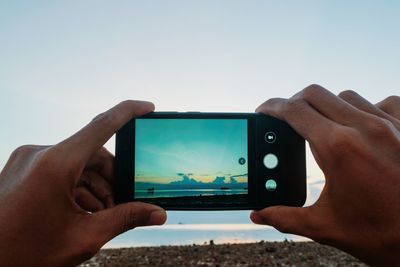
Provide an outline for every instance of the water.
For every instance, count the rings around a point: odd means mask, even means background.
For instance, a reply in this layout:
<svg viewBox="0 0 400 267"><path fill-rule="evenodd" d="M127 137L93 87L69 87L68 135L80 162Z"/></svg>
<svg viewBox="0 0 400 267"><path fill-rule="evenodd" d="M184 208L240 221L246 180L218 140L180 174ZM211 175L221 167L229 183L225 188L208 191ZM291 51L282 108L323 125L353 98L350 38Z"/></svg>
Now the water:
<svg viewBox="0 0 400 267"><path fill-rule="evenodd" d="M104 246L109 248L128 247L150 246L171 245L178 245L201 244L208 243L212 239L216 244L229 243L238 243L257 242L262 240L273 241L282 241L286 239L290 240L303 241L309 239L293 235L283 234L271 227L256 225L249 220L249 215L250 211L169 211L166 225L162 226L141 227L130 231L115 238Z"/></svg>
<svg viewBox="0 0 400 267"><path fill-rule="evenodd" d="M167 197L171 197L196 196L200 196L223 195L242 194L246 194L249 192L245 189L228 189L224 190L218 189L189 189L191 190L185 189L174 189L170 190L155 190L154 192L150 192L147 190L135 190L135 198L146 198Z"/></svg>
<svg viewBox="0 0 400 267"><path fill-rule="evenodd" d="M291 240L298 241L305 241L309 239L303 237L287 234L283 234L268 226L263 226L247 224L200 224L184 225L174 224L176 225L155 226L132 230L118 237L107 243L105 247L110 248L128 247L149 246L174 245L208 244L212 239L215 244L238 243L243 243L258 242L262 240L275 241Z"/></svg>

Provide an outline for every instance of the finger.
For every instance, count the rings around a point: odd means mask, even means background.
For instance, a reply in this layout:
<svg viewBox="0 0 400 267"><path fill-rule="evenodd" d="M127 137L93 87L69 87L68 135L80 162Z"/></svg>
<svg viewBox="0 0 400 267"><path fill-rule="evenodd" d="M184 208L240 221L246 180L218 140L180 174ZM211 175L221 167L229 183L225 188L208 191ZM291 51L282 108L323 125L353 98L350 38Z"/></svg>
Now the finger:
<svg viewBox="0 0 400 267"><path fill-rule="evenodd" d="M95 232L93 236L96 236L100 239L97 241L103 244L120 234L136 227L143 226L164 224L166 220L166 211L157 206L139 202L132 202L118 205L113 208L104 210L93 214L93 229Z"/></svg>
<svg viewBox="0 0 400 267"><path fill-rule="evenodd" d="M310 218L310 213L308 207L302 208L297 207L277 206L272 206L259 211L254 211L250 214L250 218L254 223L259 224L268 225L272 226L281 232L286 233L294 234L313 238L313 222Z"/></svg>
<svg viewBox="0 0 400 267"><path fill-rule="evenodd" d="M356 108L351 105L345 101L319 85L310 85L300 92L293 97L294 99L298 98L306 101L319 112L328 118L337 123L347 126L353 126L361 124L365 122L368 118L367 114L361 112Z"/></svg>
<svg viewBox="0 0 400 267"><path fill-rule="evenodd" d="M390 96L375 105L388 114L399 120L400 120L400 97L398 96Z"/></svg>
<svg viewBox="0 0 400 267"><path fill-rule="evenodd" d="M74 192L75 202L83 209L90 212L94 212L99 211L104 209L104 207L103 203L84 187L79 187L74 190Z"/></svg>
<svg viewBox="0 0 400 267"><path fill-rule="evenodd" d="M331 132L331 130L336 124L318 112L305 101L301 99L287 99L275 98L267 101L257 108L255 112L260 112L280 119L287 122L293 128L302 136L312 144L316 146L321 143L320 140L326 138L326 134Z"/></svg>
<svg viewBox="0 0 400 267"><path fill-rule="evenodd" d="M114 176L113 171L114 157L106 148L102 147L91 157L86 165L85 169L94 171L101 175L103 177L111 184L112 184Z"/></svg>
<svg viewBox="0 0 400 267"><path fill-rule="evenodd" d="M109 208L114 206L112 190L110 185L108 181L103 177L97 173L93 171L86 171L82 176L81 181L88 190L98 199L103 203L103 205Z"/></svg>
<svg viewBox="0 0 400 267"><path fill-rule="evenodd" d="M154 110L154 105L149 102L129 100L130 101L124 101L98 116L87 125L75 134L62 142L62 144L66 146L68 152L75 161L86 163L91 156L119 129L130 120L135 117L141 116Z"/></svg>
<svg viewBox="0 0 400 267"><path fill-rule="evenodd" d="M400 129L400 121L394 117L385 112L381 109L374 105L364 98L355 92L350 90L348 90L340 93L338 96L347 102L360 110L377 116L388 120L394 124L397 129ZM400 110L400 105L399 108Z"/></svg>

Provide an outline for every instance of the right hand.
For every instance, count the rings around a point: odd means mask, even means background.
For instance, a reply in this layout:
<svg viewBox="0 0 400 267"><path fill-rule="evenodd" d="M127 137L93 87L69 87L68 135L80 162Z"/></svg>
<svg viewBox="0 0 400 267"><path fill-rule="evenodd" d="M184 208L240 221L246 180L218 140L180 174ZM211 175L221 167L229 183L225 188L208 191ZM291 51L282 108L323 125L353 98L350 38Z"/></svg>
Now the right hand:
<svg viewBox="0 0 400 267"><path fill-rule="evenodd" d="M257 111L279 118L287 122L308 141L313 154L319 166L324 171L326 183L317 202L309 207L296 207L276 206L253 212L250 217L255 223L272 225L280 231L305 236L318 242L334 246L347 252L370 264L391 266L398 265L400 246L400 99L394 96L374 105L352 91L346 91L337 96L317 85L312 85L289 99L270 99L260 106Z"/></svg>

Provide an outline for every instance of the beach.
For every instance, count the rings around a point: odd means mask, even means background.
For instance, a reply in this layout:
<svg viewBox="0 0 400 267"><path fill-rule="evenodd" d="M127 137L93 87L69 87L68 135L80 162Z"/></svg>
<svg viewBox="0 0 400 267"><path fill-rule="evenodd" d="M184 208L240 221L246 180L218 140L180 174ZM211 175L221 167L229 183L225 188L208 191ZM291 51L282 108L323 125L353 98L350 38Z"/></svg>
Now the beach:
<svg viewBox="0 0 400 267"><path fill-rule="evenodd" d="M124 266L148 266L154 267L161 266L165 267L174 266L202 266L225 267L238 266L242 267L259 266L368 266L351 256L339 250L313 242L295 242L291 241L275 242L262 242L243 244L229 244L215 245L211 239L209 242L201 245L171 246L147 247L124 248L112 249L103 249L91 259L80 265L79 267L94 267L107 266L111 267Z"/></svg>

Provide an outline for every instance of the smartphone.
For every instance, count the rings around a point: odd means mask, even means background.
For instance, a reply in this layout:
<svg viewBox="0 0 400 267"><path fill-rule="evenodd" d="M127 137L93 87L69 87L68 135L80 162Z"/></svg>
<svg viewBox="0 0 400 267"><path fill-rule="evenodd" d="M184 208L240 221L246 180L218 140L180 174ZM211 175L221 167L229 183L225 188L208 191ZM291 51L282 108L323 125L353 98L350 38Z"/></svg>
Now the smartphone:
<svg viewBox="0 0 400 267"><path fill-rule="evenodd" d="M303 206L306 196L305 140L294 131L287 123L272 117L256 113L246 113L154 112L141 117L133 119L121 128L116 135L116 144L115 167L116 181L114 190L116 201L120 203L135 201L140 201L158 205L168 210L235 210L258 209L274 205Z"/></svg>

